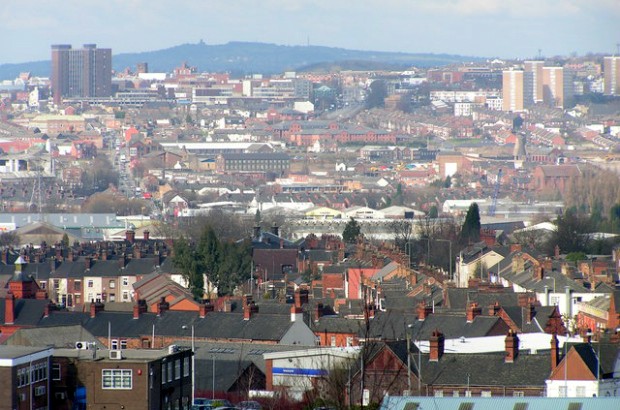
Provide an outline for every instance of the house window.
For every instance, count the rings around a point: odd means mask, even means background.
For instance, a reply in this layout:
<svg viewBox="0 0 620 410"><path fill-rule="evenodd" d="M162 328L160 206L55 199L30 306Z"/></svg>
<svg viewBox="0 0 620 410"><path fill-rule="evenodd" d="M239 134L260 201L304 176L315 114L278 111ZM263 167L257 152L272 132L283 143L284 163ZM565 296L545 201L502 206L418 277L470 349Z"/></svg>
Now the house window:
<svg viewBox="0 0 620 410"><path fill-rule="evenodd" d="M471 397L472 395L472 394L471 390L466 390L464 395L466 396L464 397Z"/></svg>
<svg viewBox="0 0 620 410"><path fill-rule="evenodd" d="M183 376L185 377L189 376L190 372L190 362L189 357L184 357L183 368Z"/></svg>
<svg viewBox="0 0 620 410"><path fill-rule="evenodd" d="M353 345L353 337L347 336L346 339L346 346L349 347Z"/></svg>
<svg viewBox="0 0 620 410"><path fill-rule="evenodd" d="M127 340L120 340L120 349L127 349Z"/></svg>
<svg viewBox="0 0 620 410"><path fill-rule="evenodd" d="M111 342L110 349L113 350L118 350L118 340L116 339L112 339Z"/></svg>
<svg viewBox="0 0 620 410"><path fill-rule="evenodd" d="M109 288L115 288L115 280L110 280L109 283Z"/></svg>
<svg viewBox="0 0 620 410"><path fill-rule="evenodd" d="M458 390L454 390L453 393L453 397L459 397L459 392Z"/></svg>
<svg viewBox="0 0 620 410"><path fill-rule="evenodd" d="M47 283L43 281L41 282L40 283L40 288L44 290L45 288L46 290L47 285L46 287Z"/></svg>
<svg viewBox="0 0 620 410"><path fill-rule="evenodd" d="M559 386L559 397L567 397L567 387L565 386Z"/></svg>
<svg viewBox="0 0 620 410"><path fill-rule="evenodd" d="M585 393L586 389L585 386L577 386L576 389L576 397L585 397Z"/></svg>
<svg viewBox="0 0 620 410"><path fill-rule="evenodd" d="M182 360L178 359L176 360L175 361L175 380L177 380L181 378L181 361Z"/></svg>
<svg viewBox="0 0 620 410"><path fill-rule="evenodd" d="M122 277L122 282L123 286L128 286L129 278L127 277Z"/></svg>
<svg viewBox="0 0 620 410"><path fill-rule="evenodd" d="M88 280L87 283L87 287L89 288L93 288L94 282L93 284L93 280Z"/></svg>
<svg viewBox="0 0 620 410"><path fill-rule="evenodd" d="M513 393L513 397L524 397L524 392L522 391L514 391Z"/></svg>
<svg viewBox="0 0 620 410"><path fill-rule="evenodd" d="M492 392L490 391L481 391L481 397L490 397L492 396Z"/></svg>
<svg viewBox="0 0 620 410"><path fill-rule="evenodd" d="M166 363L163 363L162 368L162 384L165 384L167 380L167 367Z"/></svg>
<svg viewBox="0 0 620 410"><path fill-rule="evenodd" d="M127 291L123 291L122 298L125 302L126 301L129 299L129 293Z"/></svg>
<svg viewBox="0 0 620 410"><path fill-rule="evenodd" d="M52 366L51 372L52 378L52 380L57 381L61 380L61 365L58 363L53 363Z"/></svg>
<svg viewBox="0 0 620 410"><path fill-rule="evenodd" d="M110 293L109 296L109 301L111 302L115 302L115 293Z"/></svg>
<svg viewBox="0 0 620 410"><path fill-rule="evenodd" d="M336 346L336 336L331 336L331 346L334 347Z"/></svg>
<svg viewBox="0 0 620 410"><path fill-rule="evenodd" d="M444 397L443 390L435 390L434 392L434 396L437 397Z"/></svg>
<svg viewBox="0 0 620 410"><path fill-rule="evenodd" d="M170 361L167 363L168 369L168 376L167 381L170 382L173 380L173 363L174 362Z"/></svg>
<svg viewBox="0 0 620 410"><path fill-rule="evenodd" d="M60 281L56 279L54 280L53 281L53 286L54 290L58 290L59 289Z"/></svg>
<svg viewBox="0 0 620 410"><path fill-rule="evenodd" d="M115 389L132 390L132 370L128 369L102 369L102 389Z"/></svg>
<svg viewBox="0 0 620 410"><path fill-rule="evenodd" d="M74 281L73 287L74 289L74 291L81 291L81 281Z"/></svg>

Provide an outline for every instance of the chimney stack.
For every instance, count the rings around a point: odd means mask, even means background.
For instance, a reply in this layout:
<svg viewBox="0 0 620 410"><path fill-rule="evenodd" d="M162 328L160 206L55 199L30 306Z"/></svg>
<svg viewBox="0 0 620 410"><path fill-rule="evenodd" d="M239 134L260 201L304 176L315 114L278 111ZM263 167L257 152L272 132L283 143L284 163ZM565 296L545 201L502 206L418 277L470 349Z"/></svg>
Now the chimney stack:
<svg viewBox="0 0 620 410"><path fill-rule="evenodd" d="M519 339L516 333L511 329L510 329L505 339L505 350L506 348L505 357L505 363L513 363L518 356L519 346Z"/></svg>
<svg viewBox="0 0 620 410"><path fill-rule="evenodd" d="M9 325L14 323L15 317L15 298L14 294L10 291L6 294L5 301L5 318L4 320L5 324Z"/></svg>
<svg viewBox="0 0 620 410"><path fill-rule="evenodd" d="M498 315L499 312L501 307L498 301L497 300L494 304L489 307L489 316L494 316Z"/></svg>
<svg viewBox="0 0 620 410"><path fill-rule="evenodd" d="M169 304L165 299L165 297L161 297L160 300L157 305L157 316L160 316L165 312L169 310Z"/></svg>
<svg viewBox="0 0 620 410"><path fill-rule="evenodd" d="M323 304L321 303L317 303L315 307L315 316L314 320L317 321L322 317L323 313Z"/></svg>
<svg viewBox="0 0 620 410"><path fill-rule="evenodd" d="M303 320L303 313L301 307L296 307L298 306L293 305L290 310L291 314L291 322L302 322Z"/></svg>
<svg viewBox="0 0 620 410"><path fill-rule="evenodd" d="M271 228L271 233L276 236L279 236L279 227L274 223L272 227Z"/></svg>
<svg viewBox="0 0 620 410"><path fill-rule="evenodd" d="M135 240L135 231L130 229L129 229L125 231L126 237L125 239L130 243L133 244Z"/></svg>
<svg viewBox="0 0 620 410"><path fill-rule="evenodd" d="M474 321L475 317L481 315L482 311L482 308L475 302L471 302L469 306L467 308L466 315L467 323L470 323Z"/></svg>
<svg viewBox="0 0 620 410"><path fill-rule="evenodd" d="M435 329L432 334L430 340L430 348L429 361L434 362L438 362L442 356L444 352L445 340L444 335L437 329Z"/></svg>
<svg viewBox="0 0 620 410"><path fill-rule="evenodd" d="M428 305L424 301L420 301L417 308L417 312L418 320L420 321L424 321L432 312L432 306Z"/></svg>
<svg viewBox="0 0 620 410"><path fill-rule="evenodd" d="M526 321L528 324L531 323L534 318L536 313L536 309L535 305L531 300L528 304L528 306L526 308Z"/></svg>
<svg viewBox="0 0 620 410"><path fill-rule="evenodd" d="M244 320L250 320L250 319L253 314L258 312L258 307L252 300L248 303L243 305Z"/></svg>
<svg viewBox="0 0 620 410"><path fill-rule="evenodd" d="M143 240L145 241L149 241L150 235L150 231L146 230L143 233Z"/></svg>
<svg viewBox="0 0 620 410"><path fill-rule="evenodd" d="M553 371L557 366L559 362L559 344L558 339L556 333L552 333L551 344L551 371Z"/></svg>
<svg viewBox="0 0 620 410"><path fill-rule="evenodd" d="M92 300L90 306L90 316L91 318L95 318L98 312L105 310L104 309L104 305L101 301L101 299L95 299L97 300Z"/></svg>
<svg viewBox="0 0 620 410"><path fill-rule="evenodd" d="M86 270L90 270L92 266L92 258L91 256L87 256L83 259L85 259L85 268Z"/></svg>
<svg viewBox="0 0 620 410"><path fill-rule="evenodd" d="M204 302L206 303L202 303L199 307L199 316L200 318L204 318L206 317L207 313L215 311L214 310L214 306L209 302Z"/></svg>
<svg viewBox="0 0 620 410"><path fill-rule="evenodd" d="M145 300L143 299L139 299L135 305L133 307L133 319L139 319L140 315L147 312L148 308Z"/></svg>
<svg viewBox="0 0 620 410"><path fill-rule="evenodd" d="M133 258L136 259L140 259L141 257L141 250L139 245L137 244L136 243L133 247Z"/></svg>

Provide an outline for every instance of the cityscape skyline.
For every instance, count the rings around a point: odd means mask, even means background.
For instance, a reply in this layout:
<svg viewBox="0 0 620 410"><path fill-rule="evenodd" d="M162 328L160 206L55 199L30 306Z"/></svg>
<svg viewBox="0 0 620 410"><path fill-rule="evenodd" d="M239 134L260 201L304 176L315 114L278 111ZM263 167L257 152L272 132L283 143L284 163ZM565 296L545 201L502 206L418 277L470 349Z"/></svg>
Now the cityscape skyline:
<svg viewBox="0 0 620 410"><path fill-rule="evenodd" d="M88 5L72 0L59 4L52 2L7 0L0 7L0 34L5 40L0 55L0 64L48 60L50 44L72 44L95 43L111 48L115 54L156 50L201 40L209 44L221 44L233 41L252 41L290 45L318 45L362 50L457 54L470 56L531 59L540 55L547 56L594 53L616 53L620 34L614 22L620 17L620 3L609 0L560 2L549 0L543 2L459 0L435 2L388 0L380 2L373 0L361 4L347 0L313 2L272 0L263 3L214 1L203 3L182 0L172 3L166 0L122 2L115 0L102 4ZM18 18L28 8L28 17ZM24 22L28 22L28 30L24 30ZM576 30L581 25L585 30Z"/></svg>

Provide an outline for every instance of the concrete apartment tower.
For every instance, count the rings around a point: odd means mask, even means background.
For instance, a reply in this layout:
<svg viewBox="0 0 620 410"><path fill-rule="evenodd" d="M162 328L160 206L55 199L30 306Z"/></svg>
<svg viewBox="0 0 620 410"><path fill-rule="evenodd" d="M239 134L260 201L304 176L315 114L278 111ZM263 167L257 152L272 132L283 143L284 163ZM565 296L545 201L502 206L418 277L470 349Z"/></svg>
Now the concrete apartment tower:
<svg viewBox="0 0 620 410"><path fill-rule="evenodd" d="M82 49L74 49L69 45L52 45L51 50L52 69L51 82L53 100L55 104L60 104L63 98L90 97L110 97L112 90L111 84L112 60L111 49L98 49L95 44L85 44Z"/></svg>
<svg viewBox="0 0 620 410"><path fill-rule="evenodd" d="M517 70L509 70L507 71L503 71L503 83L502 87L503 101L503 111L512 112L522 112L524 108L524 72Z"/></svg>
<svg viewBox="0 0 620 410"><path fill-rule="evenodd" d="M604 95L620 95L620 56L609 56L604 58L603 66L604 76Z"/></svg>
<svg viewBox="0 0 620 410"><path fill-rule="evenodd" d="M532 96L530 101L525 101L525 105L535 104L543 102L543 71L544 61L524 61L524 69L526 76L528 76L530 80L528 85L529 90L525 93Z"/></svg>

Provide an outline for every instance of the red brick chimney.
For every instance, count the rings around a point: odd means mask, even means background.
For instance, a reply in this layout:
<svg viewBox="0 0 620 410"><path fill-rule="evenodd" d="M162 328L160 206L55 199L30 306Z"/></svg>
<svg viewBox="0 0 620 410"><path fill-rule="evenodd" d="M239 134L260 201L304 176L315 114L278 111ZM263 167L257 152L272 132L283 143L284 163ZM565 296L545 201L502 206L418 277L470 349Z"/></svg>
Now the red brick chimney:
<svg viewBox="0 0 620 410"><path fill-rule="evenodd" d="M35 299L40 300L44 300L48 299L48 295L46 291L43 289L38 289L35 293Z"/></svg>
<svg viewBox="0 0 620 410"><path fill-rule="evenodd" d="M143 233L143 240L145 241L149 241L150 236L150 232L147 230L146 229Z"/></svg>
<svg viewBox="0 0 620 410"><path fill-rule="evenodd" d="M531 323L535 316L536 312L536 307L535 305L531 300L526 308L526 321L527 323Z"/></svg>
<svg viewBox="0 0 620 410"><path fill-rule="evenodd" d="M498 301L497 301L492 305L490 305L489 310L489 316L494 316L498 315L501 308L501 307Z"/></svg>
<svg viewBox="0 0 620 410"><path fill-rule="evenodd" d="M478 304L477 302L471 302L466 311L466 318L468 323L470 323L474 321L475 317L481 315L482 311L482 309Z"/></svg>
<svg viewBox="0 0 620 410"><path fill-rule="evenodd" d="M418 320L420 321L424 321L432 312L432 306L428 305L424 301L420 301L417 308L417 312Z"/></svg>
<svg viewBox="0 0 620 410"><path fill-rule="evenodd" d="M139 319L140 315L147 312L148 308L148 307L145 300L143 299L139 299L135 305L133 307L133 319Z"/></svg>
<svg viewBox="0 0 620 410"><path fill-rule="evenodd" d="M165 299L165 297L161 297L160 300L157 305L157 316L160 316L165 312L169 310L169 304Z"/></svg>
<svg viewBox="0 0 620 410"><path fill-rule="evenodd" d="M129 229L125 231L126 237L126 241L133 244L135 240L135 231Z"/></svg>
<svg viewBox="0 0 620 410"><path fill-rule="evenodd" d="M512 253L517 252L522 250L521 244L515 243L511 244L510 245L510 253Z"/></svg>
<svg viewBox="0 0 620 410"><path fill-rule="evenodd" d="M317 321L322 317L323 313L323 304L321 303L317 303L315 307L314 313L314 320Z"/></svg>
<svg viewBox="0 0 620 410"><path fill-rule="evenodd" d="M6 296L5 299L5 318L4 320L5 324L13 324L15 319L15 297L13 293L9 291Z"/></svg>
<svg viewBox="0 0 620 410"><path fill-rule="evenodd" d="M559 344L556 333L552 333L551 344L551 371L553 371L557 366L559 362Z"/></svg>
<svg viewBox="0 0 620 410"><path fill-rule="evenodd" d="M445 339L443 334L437 329L435 329L432 334L430 340L430 348L429 361L434 362L438 362L442 356L444 352Z"/></svg>
<svg viewBox="0 0 620 410"><path fill-rule="evenodd" d="M199 309L199 317L201 318L205 318L207 314L207 313L215 311L214 310L214 306L209 302L204 302L206 303L200 304Z"/></svg>
<svg viewBox="0 0 620 410"><path fill-rule="evenodd" d="M55 306L51 301L49 303L45 305L44 310L44 315L43 315L45 318L48 317Z"/></svg>
<svg viewBox="0 0 620 410"><path fill-rule="evenodd" d="M102 303L100 299L95 300L91 301L90 308L90 316L91 318L95 318L98 312L99 312L104 310L104 304Z"/></svg>
<svg viewBox="0 0 620 410"><path fill-rule="evenodd" d="M516 333L514 333L512 329L510 329L505 339L505 350L506 348L505 357L505 363L513 363L518 356L519 344L519 339Z"/></svg>
<svg viewBox="0 0 620 410"><path fill-rule="evenodd" d="M244 304L243 309L244 316L244 320L250 320L250 319L253 314L258 312L258 307L252 300L249 304Z"/></svg>
<svg viewBox="0 0 620 410"><path fill-rule="evenodd" d="M291 322L302 321L303 319L303 312L301 308L294 305L293 305L290 310L291 316Z"/></svg>

